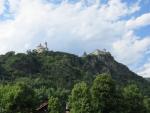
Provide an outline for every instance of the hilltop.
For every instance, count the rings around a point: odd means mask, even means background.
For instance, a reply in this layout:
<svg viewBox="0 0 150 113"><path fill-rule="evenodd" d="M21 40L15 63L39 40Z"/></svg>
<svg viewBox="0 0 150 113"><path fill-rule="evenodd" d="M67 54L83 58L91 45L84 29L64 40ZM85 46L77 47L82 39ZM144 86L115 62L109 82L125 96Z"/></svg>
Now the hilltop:
<svg viewBox="0 0 150 113"><path fill-rule="evenodd" d="M0 75L1 83L3 83L21 81L27 82L29 84L34 87L38 87L39 88L44 86L45 87L62 88L71 89L75 83L77 83L80 81L85 81L90 85L95 78L98 74L107 73L109 73L112 77L118 84L118 86L121 85L125 85L129 83L136 83L144 92L144 93L148 94L149 82L140 76L133 72L126 66L122 64L117 62L111 54L111 53L105 51L97 50L89 54L84 54L83 56L79 56L72 54L61 52L48 51L43 51L39 53L38 52L34 50L35 51L29 51L25 54L26 53L19 53L15 54L15 52L9 52L4 55L0 55Z"/></svg>

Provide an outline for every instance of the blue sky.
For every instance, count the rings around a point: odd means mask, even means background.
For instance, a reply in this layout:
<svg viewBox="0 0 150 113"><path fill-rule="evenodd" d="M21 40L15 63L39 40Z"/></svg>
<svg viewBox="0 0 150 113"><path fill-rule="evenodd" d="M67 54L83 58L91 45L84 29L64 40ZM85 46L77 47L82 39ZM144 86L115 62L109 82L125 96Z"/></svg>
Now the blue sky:
<svg viewBox="0 0 150 113"><path fill-rule="evenodd" d="M40 42L43 43L47 41L50 50L59 51L63 51L73 53L78 55L82 55L85 50L88 54L96 49L103 49L105 48L112 53L116 60L128 66L132 70L142 76L146 77L150 77L150 0L0 0L0 52L1 54L5 53L9 51L24 52L29 49L34 49Z"/></svg>

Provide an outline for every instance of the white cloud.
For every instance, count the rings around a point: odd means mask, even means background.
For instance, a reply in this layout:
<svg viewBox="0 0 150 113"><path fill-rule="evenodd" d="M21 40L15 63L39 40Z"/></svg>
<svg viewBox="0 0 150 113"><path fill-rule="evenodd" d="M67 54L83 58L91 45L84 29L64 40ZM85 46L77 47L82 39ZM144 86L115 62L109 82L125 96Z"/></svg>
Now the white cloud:
<svg viewBox="0 0 150 113"><path fill-rule="evenodd" d="M14 50L17 48L18 51L22 51L27 44L33 47L32 43L35 41L35 43L46 40L50 41L50 48L55 48L56 49L69 51L68 50L73 43L80 47L81 51L86 48L88 49L91 48L91 49L96 48L95 43L99 48L105 45L109 45L110 42L117 39L114 38L122 36L121 35L124 30L124 21L116 21L120 17L127 14L125 10L130 8L123 3L120 2L120 0L117 0L113 3L109 2L107 6L103 5L99 8L99 4L94 4L88 7L84 6L83 8L83 2L79 2L75 4L71 4L64 2L59 5L55 5L51 3L46 4L40 0L9 0L10 4L10 10L11 14L15 14L14 20L5 21L0 23L0 31L2 34L0 37L0 43L1 47L0 50L2 52L13 49ZM112 10L116 7L116 10L120 11L114 14L113 14ZM62 45L55 45L59 42L56 41L61 41ZM101 40L108 43L109 44L103 44ZM110 12L111 18L108 16ZM22 49L18 47L23 46ZM116 29L112 28L116 27ZM75 47L71 47L72 49Z"/></svg>
<svg viewBox="0 0 150 113"><path fill-rule="evenodd" d="M10 8L9 6L10 12L11 13L17 13L19 11L17 9L21 8L19 7L21 2L19 1L21 0L8 0L9 4Z"/></svg>
<svg viewBox="0 0 150 113"><path fill-rule="evenodd" d="M109 20L116 20L123 16L125 16L133 13L139 10L140 9L139 4L139 2L136 3L131 6L126 6L128 5L124 2L121 1L123 0L109 0L107 5L103 5L100 10L102 11L103 14L104 12L103 18L105 18Z"/></svg>
<svg viewBox="0 0 150 113"><path fill-rule="evenodd" d="M150 13L145 13L147 14L144 14L141 16L134 19L129 20L126 24L127 28L130 29L136 29L143 26L150 25Z"/></svg>
<svg viewBox="0 0 150 113"><path fill-rule="evenodd" d="M150 37L142 38L144 39L139 39L139 37L135 36L133 32L134 31L128 31L121 39L113 43L113 50L114 54L118 55L116 56L120 61L125 63L126 64L130 65L136 62L141 58L143 57L146 52L146 50L147 52L150 46Z"/></svg>
<svg viewBox="0 0 150 113"><path fill-rule="evenodd" d="M146 63L139 69L138 74L142 76L148 78L146 77L150 77L150 61L149 61Z"/></svg>
<svg viewBox="0 0 150 113"><path fill-rule="evenodd" d="M141 66L140 69L137 69L137 68L139 65L138 63L143 62L147 60L147 59L148 58L144 59L148 52L149 52L150 46L150 36L144 37L140 37L136 35L135 34L135 30L140 28L146 26L150 25L150 13L145 13L147 14L142 14L142 15L134 19L133 18L126 21L125 28L125 32L120 39L113 43L113 47L112 51L113 53L119 61L124 63L128 65L129 66L131 66L133 70L142 76L149 76L148 73L149 70L147 64L143 65L140 65ZM147 74L145 75L142 73L146 73L147 71ZM144 61L141 61L142 60Z"/></svg>
<svg viewBox="0 0 150 113"><path fill-rule="evenodd" d="M5 0L0 0L0 16L4 11L5 7L4 6Z"/></svg>

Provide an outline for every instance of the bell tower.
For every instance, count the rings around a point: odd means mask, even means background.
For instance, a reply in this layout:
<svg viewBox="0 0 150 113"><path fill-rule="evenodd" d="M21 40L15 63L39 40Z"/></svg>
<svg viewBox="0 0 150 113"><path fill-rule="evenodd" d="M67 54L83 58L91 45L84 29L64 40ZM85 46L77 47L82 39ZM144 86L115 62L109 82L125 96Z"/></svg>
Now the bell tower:
<svg viewBox="0 0 150 113"><path fill-rule="evenodd" d="M45 44L45 49L48 50L48 45L46 41Z"/></svg>

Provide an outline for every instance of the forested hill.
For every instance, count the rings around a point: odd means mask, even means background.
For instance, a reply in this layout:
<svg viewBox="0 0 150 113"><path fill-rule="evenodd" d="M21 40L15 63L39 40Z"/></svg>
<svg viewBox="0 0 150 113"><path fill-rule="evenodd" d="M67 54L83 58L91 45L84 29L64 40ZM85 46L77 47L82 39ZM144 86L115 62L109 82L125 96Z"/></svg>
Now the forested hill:
<svg viewBox="0 0 150 113"><path fill-rule="evenodd" d="M44 87L61 88L71 89L75 83L79 82L80 81L85 81L89 84L91 84L96 75L103 73L109 73L116 82L120 85L125 85L128 83L135 83L139 85L139 87L147 93L148 92L149 82L131 71L124 65L120 63L119 63L113 58L109 52L100 51L96 51L90 54L84 54L83 56L79 57L79 56L67 53L61 52L46 51L42 53L38 53L34 51L29 51L25 54L26 53L19 53L15 54L15 52L9 52L4 55L0 55L0 75L1 83L13 82L20 81L28 82L32 87L37 87L35 88Z"/></svg>

